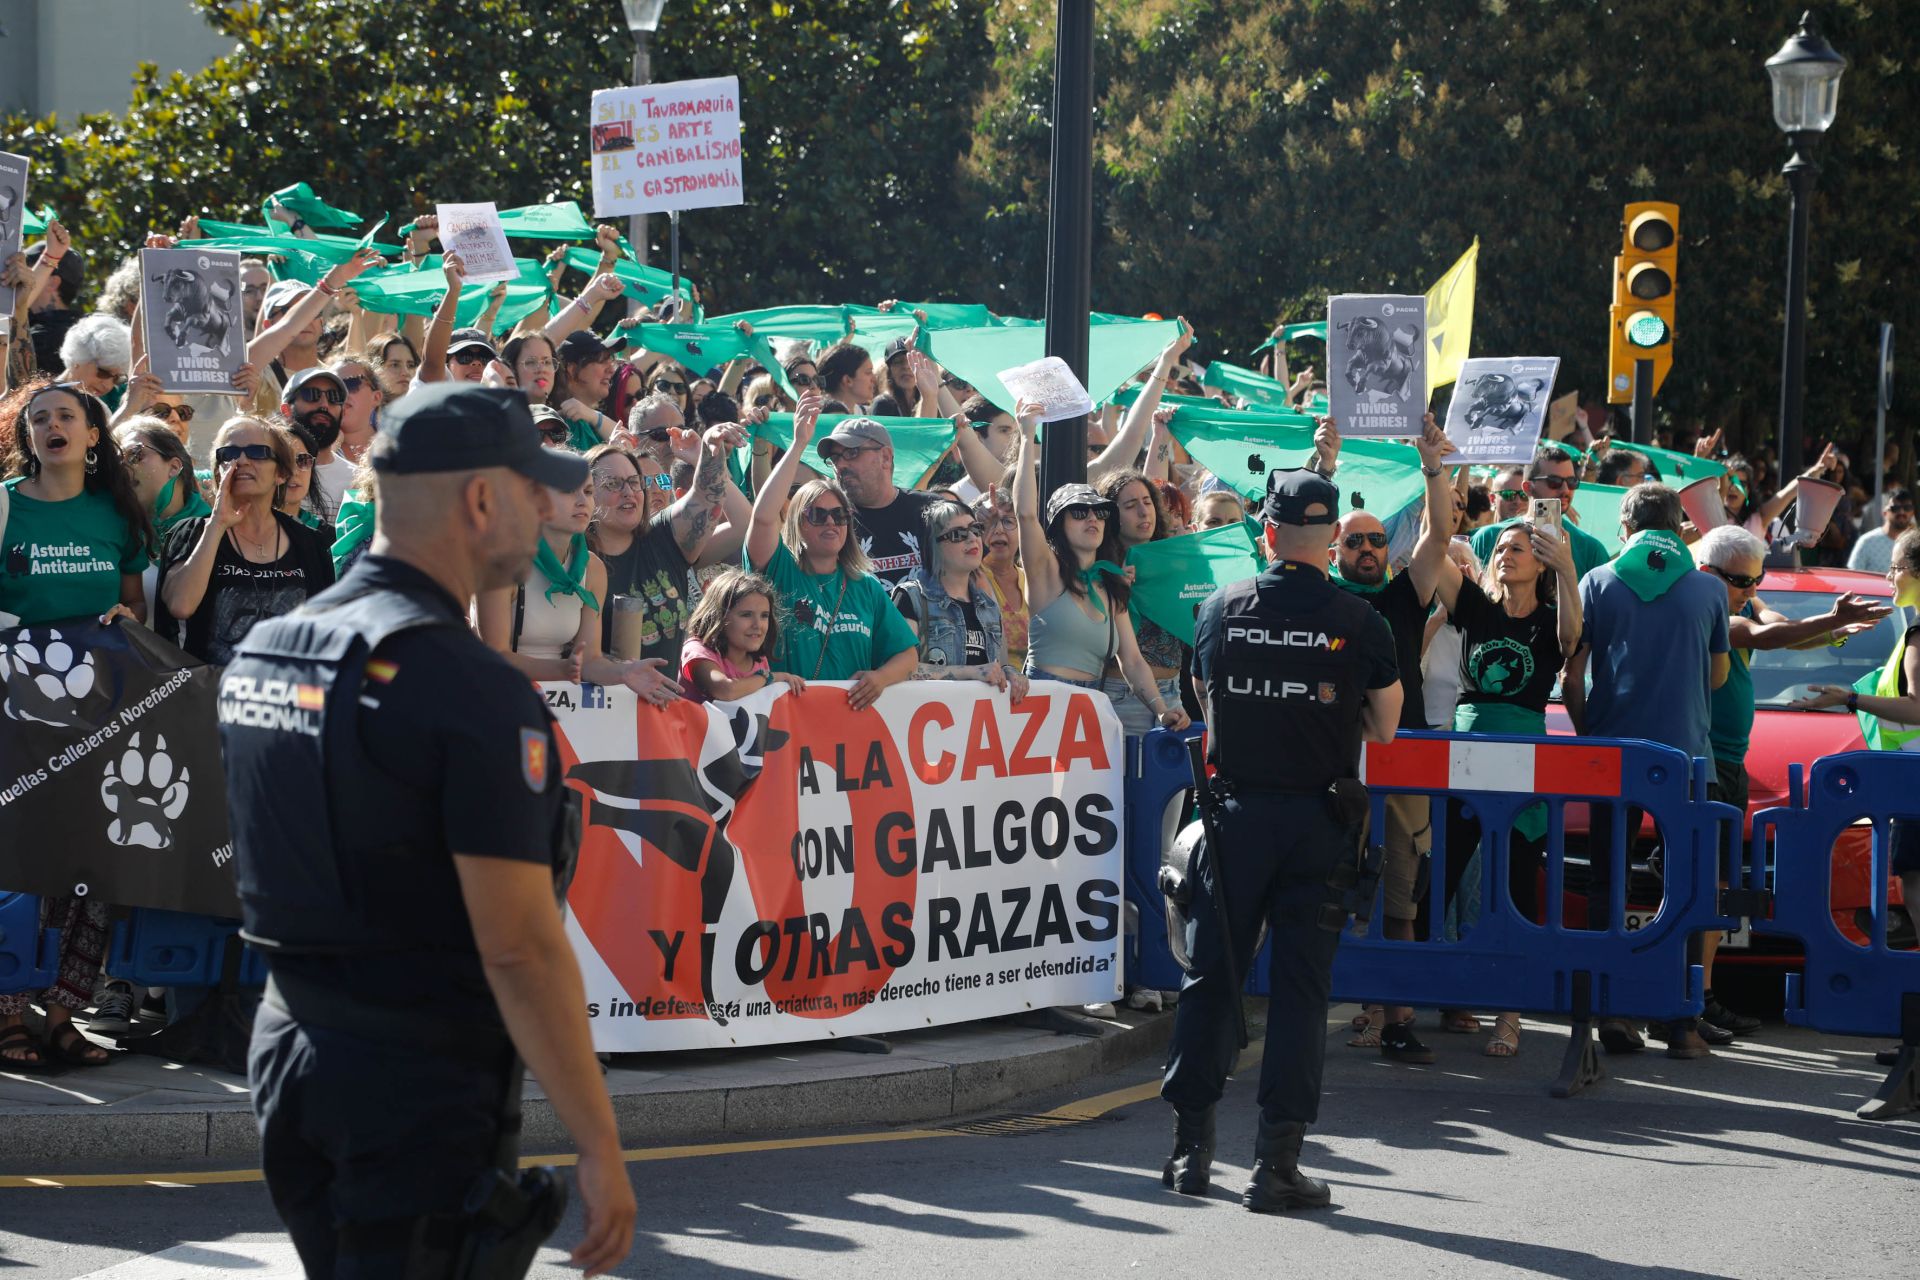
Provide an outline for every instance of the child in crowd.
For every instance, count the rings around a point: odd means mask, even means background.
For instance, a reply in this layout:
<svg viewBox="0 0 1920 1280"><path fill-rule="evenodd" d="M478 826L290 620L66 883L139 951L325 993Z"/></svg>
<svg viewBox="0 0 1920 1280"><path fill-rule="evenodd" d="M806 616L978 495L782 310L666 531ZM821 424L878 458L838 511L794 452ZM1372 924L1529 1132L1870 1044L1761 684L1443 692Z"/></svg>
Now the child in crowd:
<svg viewBox="0 0 1920 1280"><path fill-rule="evenodd" d="M771 672L769 656L776 648L779 628L776 590L766 577L740 569L726 569L708 585L687 624L689 638L684 642L681 655L681 683L689 699L731 701L755 693L777 681L788 684L796 693L804 689L805 681L796 674Z"/></svg>

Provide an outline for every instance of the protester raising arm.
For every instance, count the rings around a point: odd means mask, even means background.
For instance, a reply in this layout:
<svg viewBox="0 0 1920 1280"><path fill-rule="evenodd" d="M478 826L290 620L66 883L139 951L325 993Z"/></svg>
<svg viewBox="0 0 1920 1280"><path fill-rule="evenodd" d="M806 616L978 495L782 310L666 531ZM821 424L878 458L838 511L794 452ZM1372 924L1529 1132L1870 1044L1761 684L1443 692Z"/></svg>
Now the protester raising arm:
<svg viewBox="0 0 1920 1280"><path fill-rule="evenodd" d="M1750 520L1757 520L1762 531L1796 499L1800 480L1820 478L1838 465L1837 452L1833 444L1829 442L1815 462L1773 495L1755 504L1750 513Z"/></svg>
<svg viewBox="0 0 1920 1280"><path fill-rule="evenodd" d="M347 261L332 266L315 288L309 290L270 327L251 341L247 347L247 362L257 367L267 366L282 354L297 335L320 315L332 298L364 272L383 261L377 251L368 248L359 250Z"/></svg>
<svg viewBox="0 0 1920 1280"><path fill-rule="evenodd" d="M1169 479L1171 448L1171 438L1170 425L1176 411L1173 407L1163 406L1155 409L1146 448L1146 459L1143 471L1148 480L1157 483Z"/></svg>
<svg viewBox="0 0 1920 1280"><path fill-rule="evenodd" d="M589 327L606 303L622 295L623 287L617 276L603 274L596 277L580 295L561 309L560 314L546 324L543 333L556 345L570 333Z"/></svg>
<svg viewBox="0 0 1920 1280"><path fill-rule="evenodd" d="M458 254L449 252L443 255L442 266L448 287L436 306L427 329L416 378L421 384L446 380L447 353L466 276L465 264Z"/></svg>
<svg viewBox="0 0 1920 1280"><path fill-rule="evenodd" d="M808 390L799 398L793 420L793 440L756 494L745 544L745 557L749 566L757 572L765 572L779 541L781 515L803 454L811 441L820 411L822 397L817 390Z"/></svg>
<svg viewBox="0 0 1920 1280"><path fill-rule="evenodd" d="M1056 559L1046 537L1038 486L1035 440L1035 429L1042 407L1037 401L1022 399L1016 404L1015 417L1021 435L1015 460L1012 500L1018 528L1020 556L1026 575L1029 612L1039 613L1053 603L1065 588Z"/></svg>
<svg viewBox="0 0 1920 1280"><path fill-rule="evenodd" d="M1452 485L1441 460L1454 452L1456 448L1429 412L1424 419L1422 436L1416 443L1421 469L1426 479L1425 516L1421 535L1407 567L1418 599L1423 603L1430 602L1440 578L1451 570L1457 579L1458 572L1448 555L1453 522ZM1337 431L1329 419L1326 428L1334 437L1337 451Z"/></svg>
<svg viewBox="0 0 1920 1280"><path fill-rule="evenodd" d="M1087 464L1087 481L1096 484L1101 476L1113 471L1130 469L1146 440L1150 423L1175 368L1193 341L1193 333L1185 318L1181 316L1177 334L1163 349L1152 368L1148 380L1126 413L1121 426L1102 453Z"/></svg>
<svg viewBox="0 0 1920 1280"><path fill-rule="evenodd" d="M694 476L688 492L676 501L666 513L673 526L676 542L690 566L700 558L712 533L715 512L721 506L727 479L726 452L746 444L746 434L734 423L713 425L704 433L675 429L671 446L675 459L694 464Z"/></svg>

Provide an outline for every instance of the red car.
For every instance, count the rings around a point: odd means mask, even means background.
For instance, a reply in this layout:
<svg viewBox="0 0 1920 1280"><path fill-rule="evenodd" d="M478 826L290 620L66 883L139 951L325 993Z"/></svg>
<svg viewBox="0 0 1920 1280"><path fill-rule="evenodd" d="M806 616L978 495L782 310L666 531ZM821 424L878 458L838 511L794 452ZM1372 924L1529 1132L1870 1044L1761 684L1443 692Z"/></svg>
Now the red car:
<svg viewBox="0 0 1920 1280"><path fill-rule="evenodd" d="M1842 710L1797 711L1788 704L1806 694L1808 684L1852 685L1864 675L1883 667L1907 622L1898 611L1840 647L1755 651L1751 665L1757 710L1746 763L1750 779L1747 829L1755 812L1788 804L1788 767L1798 762L1805 770L1819 757L1866 748L1855 716ZM1854 571L1817 568L1767 571L1757 594L1769 608L1794 620L1826 611L1841 593L1889 599L1892 589L1883 577ZM1843 836L1834 852L1831 907L1837 926L1855 942L1867 946L1871 906L1871 830L1862 824ZM1728 939L1722 962L1786 964L1797 956L1785 939L1765 939L1762 953L1751 950L1745 929ZM1657 882L1636 872L1629 903L1658 903ZM1891 913L1890 946L1913 945L1904 911ZM1572 733L1563 708L1554 704L1548 712L1549 733ZM1568 805L1567 832L1585 834L1584 805ZM1898 877L1890 877L1889 901L1896 905L1903 901ZM1629 923L1652 914L1654 906L1629 907ZM1584 902L1568 901L1569 921L1584 913Z"/></svg>

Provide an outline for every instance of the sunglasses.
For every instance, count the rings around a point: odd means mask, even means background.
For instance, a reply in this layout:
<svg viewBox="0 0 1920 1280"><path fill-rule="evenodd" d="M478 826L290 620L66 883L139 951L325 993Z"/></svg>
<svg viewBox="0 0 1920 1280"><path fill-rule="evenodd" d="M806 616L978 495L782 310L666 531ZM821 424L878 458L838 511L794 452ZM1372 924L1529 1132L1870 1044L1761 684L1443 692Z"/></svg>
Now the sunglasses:
<svg viewBox="0 0 1920 1280"><path fill-rule="evenodd" d="M830 465L837 465L843 461L850 462L863 453L879 451L880 446L835 446L832 452L822 451L822 455Z"/></svg>
<svg viewBox="0 0 1920 1280"><path fill-rule="evenodd" d="M1357 550L1364 546L1370 546L1376 549L1383 549L1387 547L1389 539L1384 532L1351 533L1342 539L1342 545L1349 550Z"/></svg>
<svg viewBox="0 0 1920 1280"><path fill-rule="evenodd" d="M451 358L455 364L465 366L475 364L483 364L494 358L491 353L482 349L468 348L454 354Z"/></svg>
<svg viewBox="0 0 1920 1280"><path fill-rule="evenodd" d="M568 427L562 424L545 424L539 429L543 439L556 443L563 444L567 442L570 437L570 432Z"/></svg>
<svg viewBox="0 0 1920 1280"><path fill-rule="evenodd" d="M1762 580L1762 576L1750 576L1731 573L1717 567L1709 566L1710 571L1739 590L1750 590L1758 587Z"/></svg>
<svg viewBox="0 0 1920 1280"><path fill-rule="evenodd" d="M252 461L261 462L272 460L274 456L272 448L267 444L224 445L214 450L214 458L217 465L229 465L244 457Z"/></svg>
<svg viewBox="0 0 1920 1280"><path fill-rule="evenodd" d="M777 402L777 398L772 395L761 395L753 398L752 402L752 406L756 408L768 408L774 406Z"/></svg>
<svg viewBox="0 0 1920 1280"><path fill-rule="evenodd" d="M295 470L302 471L311 469L314 461L314 455L306 452L297 452L293 456Z"/></svg>
<svg viewBox="0 0 1920 1280"><path fill-rule="evenodd" d="M323 402L332 405L342 405L347 397L345 392L334 388L302 387L297 393L297 399L300 404L317 405Z"/></svg>
<svg viewBox="0 0 1920 1280"><path fill-rule="evenodd" d="M654 381L651 385L651 389L656 392L666 392L674 394L684 393L688 388L689 384L684 381L662 379Z"/></svg>
<svg viewBox="0 0 1920 1280"><path fill-rule="evenodd" d="M845 507L830 507L810 506L803 512L803 519L807 524L818 527L823 527L828 525L845 526L849 523L849 513Z"/></svg>
<svg viewBox="0 0 1920 1280"><path fill-rule="evenodd" d="M816 381L815 375L801 374L789 374L788 379L791 384L797 387L806 387L813 386Z"/></svg>
<svg viewBox="0 0 1920 1280"><path fill-rule="evenodd" d="M1506 502L1517 501L1529 496L1524 490L1508 488L1493 491L1496 499Z"/></svg>
<svg viewBox="0 0 1920 1280"><path fill-rule="evenodd" d="M949 544L958 544L982 538L983 531L977 523L964 526L956 526L937 535L936 541Z"/></svg>
<svg viewBox="0 0 1920 1280"><path fill-rule="evenodd" d="M669 473L661 472L650 476L643 476L642 479L650 483L654 488L664 491L672 491L672 479Z"/></svg>
<svg viewBox="0 0 1920 1280"><path fill-rule="evenodd" d="M1067 518L1078 520L1098 519L1104 521L1107 517L1106 509L1086 504L1074 504L1066 507L1063 513Z"/></svg>
<svg viewBox="0 0 1920 1280"><path fill-rule="evenodd" d="M1541 484L1551 489L1568 491L1577 490L1580 482L1575 478L1550 475L1538 475L1531 478L1533 483Z"/></svg>
<svg viewBox="0 0 1920 1280"><path fill-rule="evenodd" d="M128 446L123 450L121 455L123 463L130 466L137 465L145 459L149 451L143 444L133 444Z"/></svg>
<svg viewBox="0 0 1920 1280"><path fill-rule="evenodd" d="M342 382L348 395L356 394L368 383L369 379L362 375L349 375L342 377Z"/></svg>
<svg viewBox="0 0 1920 1280"><path fill-rule="evenodd" d="M150 414L163 420L175 419L184 424L192 421L197 413L193 407L185 404L173 405L158 403L150 407Z"/></svg>

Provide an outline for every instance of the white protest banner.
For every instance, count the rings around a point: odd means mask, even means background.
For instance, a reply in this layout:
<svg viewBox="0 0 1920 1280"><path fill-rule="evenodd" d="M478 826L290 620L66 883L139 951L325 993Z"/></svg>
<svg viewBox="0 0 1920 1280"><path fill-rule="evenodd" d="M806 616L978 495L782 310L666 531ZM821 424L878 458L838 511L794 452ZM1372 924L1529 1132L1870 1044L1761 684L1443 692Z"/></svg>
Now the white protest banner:
<svg viewBox="0 0 1920 1280"><path fill-rule="evenodd" d="M758 1045L877 1033L1114 998L1122 992L1123 741L1109 701L1096 693L1038 680L1018 705L985 686L909 684L889 689L872 710L851 711L844 683L818 682L796 695L779 686L736 703L642 706L626 688L551 684L542 687L558 721L562 774L587 800L582 850L569 895L568 927L582 968L596 1050L615 1052Z"/></svg>
<svg viewBox="0 0 1920 1280"><path fill-rule="evenodd" d="M999 372L996 376L1016 398L1036 400L1043 406L1039 422L1048 423L1086 415L1093 411L1094 403L1089 393L1064 360L1056 356L1048 356L1036 361Z"/></svg>
<svg viewBox="0 0 1920 1280"><path fill-rule="evenodd" d="M1446 465L1530 463L1543 428L1559 363L1558 357L1481 357L1465 360L1446 415L1446 433L1458 449L1444 460Z"/></svg>
<svg viewBox="0 0 1920 1280"><path fill-rule="evenodd" d="M596 91L592 97L590 135L595 217L606 217L743 204L738 78L726 77Z"/></svg>
<svg viewBox="0 0 1920 1280"><path fill-rule="evenodd" d="M1328 299L1329 346L1327 375L1329 412L1343 436L1351 438L1412 438L1420 436L1425 412L1426 379L1425 300L1423 296L1342 295Z"/></svg>
<svg viewBox="0 0 1920 1280"><path fill-rule="evenodd" d="M193 393L238 396L231 379L247 359L240 281L240 251L191 248L190 240L185 248L140 250L142 311L149 371L160 379L163 390L176 395Z"/></svg>
<svg viewBox="0 0 1920 1280"><path fill-rule="evenodd" d="M519 279L519 269L514 263L495 202L439 204L436 209L439 225L438 237L444 252L458 253L466 269L466 278L469 282L484 283Z"/></svg>
<svg viewBox="0 0 1920 1280"><path fill-rule="evenodd" d="M0 264L4 264L21 251L25 215L27 210L27 189L30 164L26 157L0 151ZM0 332L4 332L15 307L15 289L11 286L0 282Z"/></svg>

